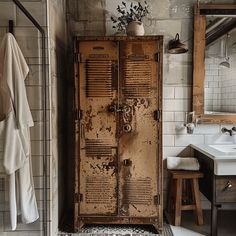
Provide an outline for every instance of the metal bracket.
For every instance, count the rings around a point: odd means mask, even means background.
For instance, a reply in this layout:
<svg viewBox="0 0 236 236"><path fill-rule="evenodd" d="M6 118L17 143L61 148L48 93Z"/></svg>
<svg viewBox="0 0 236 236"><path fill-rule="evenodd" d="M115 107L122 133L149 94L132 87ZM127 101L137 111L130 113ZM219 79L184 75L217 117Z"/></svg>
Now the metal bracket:
<svg viewBox="0 0 236 236"><path fill-rule="evenodd" d="M123 165L126 166L131 166L132 165L132 161L129 159L124 159L123 161Z"/></svg>
<svg viewBox="0 0 236 236"><path fill-rule="evenodd" d="M156 62L160 62L160 53L159 52L155 54L155 60Z"/></svg>
<svg viewBox="0 0 236 236"><path fill-rule="evenodd" d="M154 111L154 119L158 121L159 122L161 118L161 112L158 108L158 110Z"/></svg>
<svg viewBox="0 0 236 236"><path fill-rule="evenodd" d="M81 53L74 53L74 62L77 63L81 63L82 62L82 58Z"/></svg>
<svg viewBox="0 0 236 236"><path fill-rule="evenodd" d="M75 202L79 203L77 202L82 202L83 200L83 194L79 193L75 193L74 197L75 201Z"/></svg>
<svg viewBox="0 0 236 236"><path fill-rule="evenodd" d="M156 195L154 197L154 204L156 205L160 205L160 194Z"/></svg>
<svg viewBox="0 0 236 236"><path fill-rule="evenodd" d="M81 120L83 115L82 110L80 109L75 109L74 114L74 119L77 120Z"/></svg>

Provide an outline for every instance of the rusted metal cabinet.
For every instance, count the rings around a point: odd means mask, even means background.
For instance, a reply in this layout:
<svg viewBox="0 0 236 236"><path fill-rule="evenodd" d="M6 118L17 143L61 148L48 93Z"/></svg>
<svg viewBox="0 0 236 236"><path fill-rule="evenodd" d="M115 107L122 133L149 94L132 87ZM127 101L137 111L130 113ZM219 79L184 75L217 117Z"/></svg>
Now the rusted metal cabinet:
<svg viewBox="0 0 236 236"><path fill-rule="evenodd" d="M158 230L162 230L162 103L162 36L145 36L141 37L76 37L75 42L75 84L76 98L75 102L76 112L76 136L75 179L75 231L79 230L85 223L106 224L153 224Z"/></svg>

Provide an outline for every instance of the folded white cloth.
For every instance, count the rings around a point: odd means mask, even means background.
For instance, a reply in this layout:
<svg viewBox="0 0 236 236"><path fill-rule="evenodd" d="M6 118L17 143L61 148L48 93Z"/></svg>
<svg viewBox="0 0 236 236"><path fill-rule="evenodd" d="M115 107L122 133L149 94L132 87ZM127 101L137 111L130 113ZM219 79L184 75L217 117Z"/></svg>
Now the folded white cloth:
<svg viewBox="0 0 236 236"><path fill-rule="evenodd" d="M201 169L199 163L197 159L193 157L167 157L167 169L174 170L193 170L193 171Z"/></svg>

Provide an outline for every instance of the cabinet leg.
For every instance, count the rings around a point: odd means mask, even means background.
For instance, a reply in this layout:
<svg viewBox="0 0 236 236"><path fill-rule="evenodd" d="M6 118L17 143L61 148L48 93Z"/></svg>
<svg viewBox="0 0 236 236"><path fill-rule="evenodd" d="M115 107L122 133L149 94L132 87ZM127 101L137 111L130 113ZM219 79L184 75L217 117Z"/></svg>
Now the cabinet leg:
<svg viewBox="0 0 236 236"><path fill-rule="evenodd" d="M211 207L211 236L217 236L217 227L218 221L217 223L218 219L218 210L219 206L214 204L212 204Z"/></svg>

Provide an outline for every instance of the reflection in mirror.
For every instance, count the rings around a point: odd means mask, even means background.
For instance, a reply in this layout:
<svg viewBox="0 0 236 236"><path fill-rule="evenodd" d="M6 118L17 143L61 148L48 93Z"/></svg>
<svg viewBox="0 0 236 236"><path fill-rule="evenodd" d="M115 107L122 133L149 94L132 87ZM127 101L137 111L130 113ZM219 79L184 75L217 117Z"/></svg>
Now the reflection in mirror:
<svg viewBox="0 0 236 236"><path fill-rule="evenodd" d="M206 16L206 33L205 68L204 95L204 113L207 114L236 114L236 27L236 18L224 16L225 17L214 16Z"/></svg>

